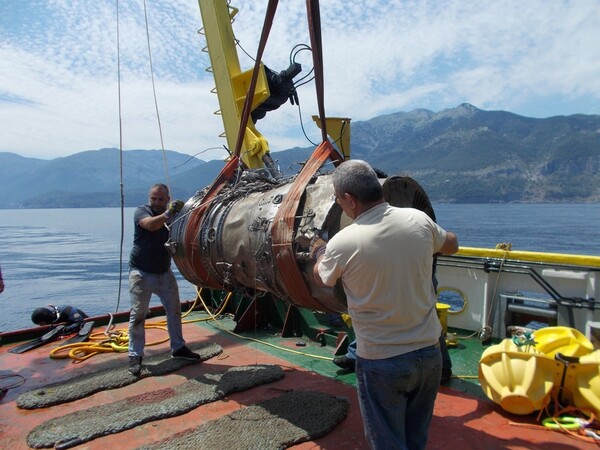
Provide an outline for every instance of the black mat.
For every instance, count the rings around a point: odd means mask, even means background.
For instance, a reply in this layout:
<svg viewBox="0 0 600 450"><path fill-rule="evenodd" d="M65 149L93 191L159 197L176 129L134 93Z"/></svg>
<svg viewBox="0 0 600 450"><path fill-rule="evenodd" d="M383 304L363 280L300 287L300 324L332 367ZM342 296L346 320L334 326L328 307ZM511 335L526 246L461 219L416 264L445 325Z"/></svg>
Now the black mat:
<svg viewBox="0 0 600 450"><path fill-rule="evenodd" d="M215 450L278 450L323 436L329 432L346 417L349 404L347 400L323 393L310 391L293 391L283 394L282 396L240 409L228 415L201 425L195 429L177 434L158 443L142 447L137 450L162 450L166 449Z"/></svg>
<svg viewBox="0 0 600 450"><path fill-rule="evenodd" d="M16 401L17 406L22 409L34 409L47 407L72 401L89 396L100 391L123 387L134 383L140 379L153 376L158 376L173 372L185 366L207 360L222 353L222 348L216 344L201 344L195 346L191 344L190 349L200 354L200 361L193 361L171 358L170 352L149 357L144 359L144 366L139 377L135 377L128 372L129 359L124 359L122 366L103 370L56 383L21 394Z"/></svg>
<svg viewBox="0 0 600 450"><path fill-rule="evenodd" d="M78 445L96 438L130 429L147 422L181 415L204 404L216 401L232 393L248 389L255 386L276 381L284 377L284 372L279 366L267 365L233 367L225 372L201 375L176 386L138 395L112 403L106 404L75 412L49 420L35 427L27 436L27 443L30 447L39 448L57 447L63 449Z"/></svg>

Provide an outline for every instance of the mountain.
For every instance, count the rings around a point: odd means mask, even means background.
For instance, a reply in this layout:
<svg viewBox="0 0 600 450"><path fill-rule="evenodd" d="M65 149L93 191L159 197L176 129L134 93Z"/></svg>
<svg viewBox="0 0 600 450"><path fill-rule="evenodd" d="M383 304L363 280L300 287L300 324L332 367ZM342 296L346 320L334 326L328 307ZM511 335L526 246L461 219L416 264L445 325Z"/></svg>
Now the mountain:
<svg viewBox="0 0 600 450"><path fill-rule="evenodd" d="M368 160L372 165L392 174L405 173L418 180L426 189L431 198L438 202L511 202L600 201L600 115L559 116L542 119L529 118L502 111L484 111L466 103L454 108L435 113L427 110L418 110L381 116L365 122L358 122L352 126L352 157Z"/></svg>
<svg viewBox="0 0 600 450"><path fill-rule="evenodd" d="M524 117L506 111L483 111L467 103L454 108L436 112L423 109L392 114L352 123L351 157L367 160L375 167L389 174L405 174L419 180L434 202L573 202L600 201L600 115L585 115L559 116L542 119ZM75 207L119 206L121 201L120 186L120 152L115 148L85 151L70 156L48 160L21 157L13 153L0 153L0 194L4 200L3 208ZM165 179L163 152L158 150L130 150L122 153L124 197L126 206L136 206L145 202L149 185ZM173 151L165 151L173 198L185 199L212 182L223 166L223 160L205 161ZM306 147L272 153L273 158L285 173L296 173L314 148Z"/></svg>
<svg viewBox="0 0 600 450"><path fill-rule="evenodd" d="M120 187L121 179L120 151L114 147L97 150L90 150L51 160L43 160L32 158L26 158L10 153L0 153L0 171L2 178L0 185L0 194L4 200L4 208L102 207L119 206L121 201ZM182 198L189 195L190 190L176 184L176 178L183 173L195 170L206 162L171 150L165 152L164 158L161 150L131 150L122 153L122 158L124 193L128 206L138 205L146 201L147 194L150 184L165 181L164 159L168 161L168 171L174 197Z"/></svg>

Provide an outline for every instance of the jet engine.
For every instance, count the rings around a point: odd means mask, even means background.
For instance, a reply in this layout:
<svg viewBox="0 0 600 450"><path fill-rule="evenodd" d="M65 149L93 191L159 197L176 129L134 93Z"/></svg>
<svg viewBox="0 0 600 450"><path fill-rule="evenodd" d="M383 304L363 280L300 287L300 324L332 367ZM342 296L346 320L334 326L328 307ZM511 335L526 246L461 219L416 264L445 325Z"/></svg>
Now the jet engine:
<svg viewBox="0 0 600 450"><path fill-rule="evenodd" d="M306 307L326 312L346 312L346 301L341 286L336 288L318 288L314 282L312 272L313 263L308 256L309 244L312 237L318 234L326 240L351 221L336 204L330 175L315 176L308 183L302 195L294 221L293 249L295 262L312 296L312 302L300 297L286 281L275 261L272 230L274 218L283 200L290 190L295 177L279 180L273 179L266 170L243 171L240 179L223 188L207 207L203 207L206 188L188 200L171 227L170 239L167 245L180 272L186 279L197 286L226 291L242 292L251 296L258 291L268 292L297 306Z"/></svg>

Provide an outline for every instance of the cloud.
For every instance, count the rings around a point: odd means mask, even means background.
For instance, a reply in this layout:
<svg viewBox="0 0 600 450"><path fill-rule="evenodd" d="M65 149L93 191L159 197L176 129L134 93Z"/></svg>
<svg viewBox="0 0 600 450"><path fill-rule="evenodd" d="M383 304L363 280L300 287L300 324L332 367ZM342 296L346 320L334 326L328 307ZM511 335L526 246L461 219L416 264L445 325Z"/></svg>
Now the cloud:
<svg viewBox="0 0 600 450"><path fill-rule="evenodd" d="M214 85L200 29L203 23L195 0L119 0L118 51L116 2L22 0L0 4L0 118L4 130L0 150L31 156L51 158L94 148L120 146L119 107L121 111L122 136L125 149L161 147L160 130L166 148L192 154L224 145L221 118L212 113L219 108L216 95L209 93ZM425 108L437 111L468 102L482 109L502 109L534 117L579 113L600 114L600 36L600 10L594 0L545 2L508 0L493 2L376 0L370 3L329 0L320 2L325 78L325 113L361 121L391 112ZM305 2L280 2L262 61L277 72L287 67L295 44L309 44ZM239 10L232 27L241 47L238 52L243 71L252 68L260 36L267 2L232 2ZM257 129L267 138L273 151L311 144L303 137L298 110L288 103L257 123ZM321 137L310 116L317 114L314 82L299 88L302 123L312 141ZM296 54L306 75L313 65L309 51ZM225 157L224 150L203 152L204 159ZM158 129L157 106L161 125Z"/></svg>

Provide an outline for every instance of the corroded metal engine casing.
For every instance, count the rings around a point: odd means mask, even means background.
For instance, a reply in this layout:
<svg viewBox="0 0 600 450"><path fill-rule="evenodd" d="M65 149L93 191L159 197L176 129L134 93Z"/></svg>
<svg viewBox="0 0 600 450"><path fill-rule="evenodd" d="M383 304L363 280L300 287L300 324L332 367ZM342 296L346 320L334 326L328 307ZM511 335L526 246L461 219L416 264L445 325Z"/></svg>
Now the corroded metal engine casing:
<svg viewBox="0 0 600 450"><path fill-rule="evenodd" d="M251 296L261 291L268 292L295 305L323 311L345 312L347 308L345 296L340 286L333 288L318 288L311 273L314 263L308 256L310 239L317 234L327 239L351 221L336 204L330 175L315 176L305 188L296 213L292 246L298 267L314 301L309 304L297 296L285 285L274 259L272 232L273 221L280 206L292 185L293 179L275 181L257 178L250 171L248 180L242 179L234 185L223 188L207 206L203 205L206 190L198 193L188 201L172 225L169 246L172 252L174 260L183 276L197 286L228 291L243 292Z"/></svg>

